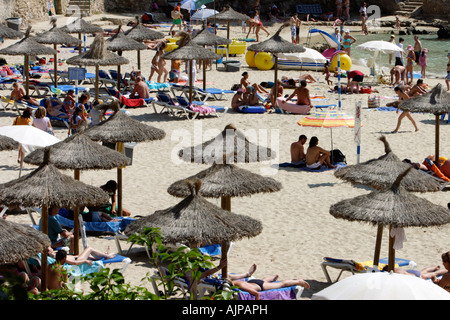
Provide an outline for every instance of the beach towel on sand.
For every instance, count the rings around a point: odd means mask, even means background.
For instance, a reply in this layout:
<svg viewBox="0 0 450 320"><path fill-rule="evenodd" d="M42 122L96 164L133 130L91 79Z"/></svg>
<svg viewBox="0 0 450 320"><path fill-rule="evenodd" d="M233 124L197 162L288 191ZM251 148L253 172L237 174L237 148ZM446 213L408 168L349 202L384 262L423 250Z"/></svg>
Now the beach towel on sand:
<svg viewBox="0 0 450 320"><path fill-rule="evenodd" d="M305 166L298 166L293 164L289 162L284 162L286 163L281 163L277 166L282 167L290 167L298 169L302 171L317 172L322 172L331 170L335 170L339 168L347 166L346 163L342 162L339 162L332 164L336 166L334 169L328 168L324 165L323 165L316 169L312 169L308 168Z"/></svg>

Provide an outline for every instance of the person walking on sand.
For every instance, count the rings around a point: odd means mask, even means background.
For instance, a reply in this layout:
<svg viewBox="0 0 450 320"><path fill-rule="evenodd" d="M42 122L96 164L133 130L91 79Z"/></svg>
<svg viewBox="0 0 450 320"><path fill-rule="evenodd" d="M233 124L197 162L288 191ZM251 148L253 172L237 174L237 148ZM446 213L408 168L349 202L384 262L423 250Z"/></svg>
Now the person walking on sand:
<svg viewBox="0 0 450 320"><path fill-rule="evenodd" d="M178 25L179 31L181 31L182 24L182 20L183 16L181 13L181 4L179 1L171 13L171 16L173 20L173 22L169 32L169 35L173 34L172 33L172 29L176 26L174 25Z"/></svg>
<svg viewBox="0 0 450 320"><path fill-rule="evenodd" d="M313 136L310 140L308 149L307 150L305 158L306 163L306 167L310 169L319 169L323 164L329 168L336 168L336 166L332 165L330 157L331 157L331 152L323 149L317 145L319 141L317 137Z"/></svg>
<svg viewBox="0 0 450 320"><path fill-rule="evenodd" d="M391 132L393 133L397 133L400 127L403 118L406 117L410 120L415 128L416 133L419 130L414 120L408 111L403 111L399 117L398 119L397 126L394 131ZM402 101L409 99L409 96L405 93L403 91L400 87L396 87L394 90L398 96L399 98L399 104L397 105L397 109L396 113L398 114L399 110L399 105L400 105Z"/></svg>

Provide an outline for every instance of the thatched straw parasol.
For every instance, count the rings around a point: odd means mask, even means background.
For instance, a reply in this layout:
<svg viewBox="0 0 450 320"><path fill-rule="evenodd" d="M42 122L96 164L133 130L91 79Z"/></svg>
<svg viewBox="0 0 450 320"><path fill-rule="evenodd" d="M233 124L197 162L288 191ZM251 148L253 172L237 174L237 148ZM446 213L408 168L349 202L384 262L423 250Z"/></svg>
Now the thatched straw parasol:
<svg viewBox="0 0 450 320"><path fill-rule="evenodd" d="M398 177L391 187L365 195L360 196L350 199L344 200L330 207L330 214L337 218L345 219L351 221L367 222L379 226L390 226L389 249L389 271L394 270L395 256L395 251L394 246L395 240L392 236L393 228L416 227L424 227L439 226L450 222L450 211L442 206L436 205L425 199L418 197L404 189L401 185L401 180L413 169L410 167ZM375 249L374 265L378 265L381 245L381 237L377 237L377 241Z"/></svg>
<svg viewBox="0 0 450 320"><path fill-rule="evenodd" d="M74 169L74 179L80 180L80 170L107 170L119 167L126 166L129 162L128 158L123 154L101 145L93 141L80 132L58 143L51 146L52 158L52 163L59 169ZM24 162L35 165L39 165L43 162L44 156L44 149L38 149L28 155L24 158ZM79 208L75 206L74 213L74 229L75 244L74 253L79 254L79 223L78 219L79 215Z"/></svg>
<svg viewBox="0 0 450 320"><path fill-rule="evenodd" d="M131 118L120 110L119 103L117 100L109 103L109 108L114 110L115 112L111 117L97 125L90 128L85 131L86 136L95 141L102 141L108 143L116 143L116 149L120 152L124 152L123 142L139 142L159 140L163 139L165 137L165 133L163 130L147 125L141 123ZM118 208L119 215L122 215L122 168L118 167L117 171L118 177Z"/></svg>
<svg viewBox="0 0 450 320"><path fill-rule="evenodd" d="M8 221L4 219L0 219L0 265L11 264L26 260L38 253L46 251L51 244L49 238L43 233L36 230L32 227Z"/></svg>
<svg viewBox="0 0 450 320"><path fill-rule="evenodd" d="M110 38L106 40L107 49L111 51L117 51L120 57L123 51L127 51L136 50L138 51L147 49L147 46L141 42L136 41L131 38L126 36L121 32L122 26L120 25L116 34ZM121 77L120 65L118 65L118 77L117 81L118 85L118 91L120 91Z"/></svg>
<svg viewBox="0 0 450 320"><path fill-rule="evenodd" d="M67 33L77 33L80 41L81 41L81 34L88 34L103 33L103 29L100 27L96 25L89 23L84 20L82 16L81 17L68 24L67 24L63 27L60 28L61 31ZM80 42L79 49L79 54L83 53L82 52L82 45Z"/></svg>
<svg viewBox="0 0 450 320"><path fill-rule="evenodd" d="M304 47L300 45L294 44L290 42L283 39L280 35L281 32L285 27L290 26L290 22L287 22L282 25L272 37L260 43L254 44L248 47L248 51L259 52L267 52L272 53L275 58L274 70L275 70L274 80L275 86L274 90L275 100L278 95L278 58L277 53L300 53L306 51Z"/></svg>
<svg viewBox="0 0 450 320"><path fill-rule="evenodd" d="M124 34L128 37L134 40L141 42L145 40L155 40L162 39L165 37L163 33L147 28L141 24L140 23L139 16L136 16L136 24L131 29L127 30ZM139 71L141 68L141 57L139 49L137 52L138 66Z"/></svg>
<svg viewBox="0 0 450 320"><path fill-rule="evenodd" d="M181 38L178 42L177 40L178 47L172 51L164 54L161 56L163 59L176 60L190 60L189 77L189 84L190 88L189 93L189 102L192 103L192 93L193 81L192 76L193 60L207 60L216 59L220 58L220 56L194 43L188 33L181 31L176 36Z"/></svg>
<svg viewBox="0 0 450 320"><path fill-rule="evenodd" d="M187 243L190 247L194 248L203 243L227 243L241 239L245 237L254 237L258 235L262 232L262 226L261 222L250 217L229 212L220 208L204 199L199 193L201 186L201 181L186 181L190 190L190 195L176 205L167 209L158 211L151 215L132 222L125 230L126 235L142 232L144 226L149 227L160 228L163 235L163 241L169 243ZM222 247L222 254L226 259L226 250Z"/></svg>
<svg viewBox="0 0 450 320"><path fill-rule="evenodd" d="M370 186L376 189L383 189L393 184L400 174L410 167L411 165L400 160L392 151L384 135L379 139L385 144L385 155L378 158L369 160L359 164L346 166L335 171L334 175L338 178L356 184L360 184ZM401 184L407 191L414 192L432 192L439 191L443 188L440 183L430 175L424 173L419 170L413 170L401 180Z"/></svg>
<svg viewBox="0 0 450 320"><path fill-rule="evenodd" d="M36 42L43 44L54 44L54 50L57 51L57 45L65 44L66 45L80 45L82 42L78 39L71 36L63 32L59 29L57 29L56 24L57 18L52 18L50 22L54 26L50 30L36 35ZM57 68L58 64L57 57L57 52L54 56L54 84L57 88Z"/></svg>
<svg viewBox="0 0 450 320"><path fill-rule="evenodd" d="M0 135L0 151L9 150L14 150L18 149L20 145L18 142L11 138L3 135Z"/></svg>
<svg viewBox="0 0 450 320"><path fill-rule="evenodd" d="M25 35L23 39L16 43L11 45L8 47L0 50L0 54L11 55L24 55L24 72L26 80L26 85L25 87L27 96L29 93L29 56L44 55L53 55L57 53L57 51L46 46L38 43L34 39L30 38L31 25L27 30Z"/></svg>
<svg viewBox="0 0 450 320"><path fill-rule="evenodd" d="M431 91L419 96L413 97L407 100L404 100L398 105L401 110L412 112L418 112L431 113L435 115L435 157L437 166L439 163L439 141L440 121L439 116L446 113L450 113L450 93L444 89L439 82Z"/></svg>
<svg viewBox="0 0 450 320"><path fill-rule="evenodd" d="M229 123L218 136L200 145L189 147L180 150L178 154L180 158L187 162L201 163L205 164L220 163L223 161L223 154L227 155L226 163L245 163L265 161L273 159L276 157L276 153L269 148L258 145L256 145L248 140L243 133L230 124Z"/></svg>
<svg viewBox="0 0 450 320"><path fill-rule="evenodd" d="M225 21L227 22L227 39L230 39L230 23L231 21L238 22L247 21L251 19L250 17L244 14L242 14L236 11L230 6L226 6L221 12L214 15L210 17L210 19ZM227 50L229 50L229 45L227 45Z"/></svg>
<svg viewBox="0 0 450 320"><path fill-rule="evenodd" d="M17 31L6 26L1 23L0 24L0 38L7 39L15 39L19 38L23 36L22 32L18 31Z"/></svg>
<svg viewBox="0 0 450 320"><path fill-rule="evenodd" d="M48 234L48 207L71 208L79 206L95 206L108 202L108 194L99 188L85 184L59 172L57 168L53 165L50 159L50 147L46 147L44 159L43 163L35 170L27 175L0 185L0 205L11 206L38 207L42 207L42 223L41 221L42 232ZM46 280L47 248L42 255L43 278L42 283L43 290L47 288Z"/></svg>
<svg viewBox="0 0 450 320"><path fill-rule="evenodd" d="M95 38L89 49L84 53L74 57L68 59L65 63L72 65L76 65L95 66L96 70L95 94L95 98L98 102L99 86L99 66L107 66L127 64L129 63L129 60L114 53L107 51L105 40L102 34L98 34Z"/></svg>
<svg viewBox="0 0 450 320"><path fill-rule="evenodd" d="M192 42L198 45L207 46L227 45L231 43L232 42L230 39L226 39L218 36L212 33L207 29L203 28L201 31L196 34L194 38L192 38ZM206 60L203 60L203 89L206 90Z"/></svg>

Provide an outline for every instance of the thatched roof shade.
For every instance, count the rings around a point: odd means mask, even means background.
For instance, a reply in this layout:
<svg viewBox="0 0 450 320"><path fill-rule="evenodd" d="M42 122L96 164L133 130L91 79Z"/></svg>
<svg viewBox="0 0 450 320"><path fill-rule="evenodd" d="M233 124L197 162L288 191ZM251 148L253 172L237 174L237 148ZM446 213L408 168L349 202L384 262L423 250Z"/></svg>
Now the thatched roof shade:
<svg viewBox="0 0 450 320"><path fill-rule="evenodd" d="M20 145L18 142L11 138L3 135L0 135L0 151L7 150L13 150L18 149L19 145Z"/></svg>
<svg viewBox="0 0 450 320"><path fill-rule="evenodd" d="M190 60L199 59L204 60L215 59L219 59L220 57L219 55L213 52L208 49L202 47L192 41L190 35L185 32L179 32L176 37L180 36L181 38L177 43L179 47L171 51L166 53L161 56L163 59L174 60Z"/></svg>
<svg viewBox="0 0 450 320"><path fill-rule="evenodd" d="M259 193L274 192L281 190L282 186L279 182L272 178L262 176L240 168L232 164L214 164L211 167L185 179L177 181L168 187L168 193L177 197L187 197L191 192L186 180L194 181L197 180L201 181L201 186L199 192L203 197L210 197L217 198L225 196L234 197L241 197Z"/></svg>
<svg viewBox="0 0 450 320"><path fill-rule="evenodd" d="M94 206L107 203L109 199L108 194L99 188L85 184L59 172L57 168L51 163L50 154L50 147L45 147L46 151L44 161L36 170L27 175L0 185L0 204L7 206L39 207L43 205L59 207L60 208L72 208L78 206Z"/></svg>
<svg viewBox="0 0 450 320"><path fill-rule="evenodd" d="M210 32L208 29L204 28L196 34L194 38L192 38L192 42L198 45L205 45L209 46L218 45L224 45L229 44L233 41L232 40L220 37Z"/></svg>
<svg viewBox="0 0 450 320"><path fill-rule="evenodd" d="M80 18L65 26L60 28L61 31L67 33L89 33L87 34L94 33L103 33L103 29L99 26L86 22L81 16Z"/></svg>
<svg viewBox="0 0 450 320"><path fill-rule="evenodd" d="M19 31L17 31L6 26L0 23L0 38L7 39L16 39L21 37L24 35Z"/></svg>
<svg viewBox="0 0 450 320"><path fill-rule="evenodd" d="M338 178L352 183L370 186L376 189L383 189L393 184L399 175L410 167L411 165L400 160L392 151L385 137L383 135L380 139L385 145L386 154L376 159L372 159L359 164L346 166L335 171L334 175ZM429 175L417 170L413 170L401 180L402 187L411 192L429 192L440 191L442 187L438 181Z"/></svg>
<svg viewBox="0 0 450 320"><path fill-rule="evenodd" d="M450 112L450 92L443 88L442 84L438 83L433 89L426 93L403 101L398 105L401 110L412 112L418 112L431 113L437 115L439 115Z"/></svg>
<svg viewBox="0 0 450 320"><path fill-rule="evenodd" d="M26 260L31 257L46 250L51 244L47 235L37 230L30 226L20 224L2 219L0 219L0 265L11 264Z"/></svg>
<svg viewBox="0 0 450 320"><path fill-rule="evenodd" d="M116 111L111 117L97 125L90 128L85 131L84 134L94 141L100 141L112 143L123 142L138 142L160 140L165 137L165 132L162 130L142 123L131 118L121 111ZM112 108L118 110L117 101L111 103Z"/></svg>
<svg viewBox="0 0 450 320"><path fill-rule="evenodd" d="M233 213L222 209L211 203L198 194L201 183L198 181L194 182L188 182L192 194L176 205L167 209L158 211L151 215L137 220L131 223L125 230L125 235L130 235L138 232L142 232L144 226L161 228L163 236L163 241L169 243L186 243L190 244L207 243L218 243L235 241L245 237L252 237L256 236L262 232L262 226L261 222L250 217Z"/></svg>
<svg viewBox="0 0 450 320"><path fill-rule="evenodd" d="M142 25L139 21L139 17L136 17L136 24L130 29L124 32L124 34L134 40L138 41L163 39L165 37L163 33L153 30Z"/></svg>
<svg viewBox="0 0 450 320"><path fill-rule="evenodd" d="M128 158L121 153L106 147L90 139L82 133L78 133L69 137L62 141L51 146L52 159L51 160L54 165L60 169L78 169L82 170L97 169L112 169L121 166L126 166L129 162ZM39 165L43 162L44 156L44 149L37 149L24 158L24 162L35 165Z"/></svg>
<svg viewBox="0 0 450 320"><path fill-rule="evenodd" d="M437 205L406 191L401 185L401 181L405 175L408 175L412 168L409 168L398 177L392 186L379 191L374 191L369 194L360 196L350 199L344 200L330 207L330 214L337 218L345 219L351 221L369 222L375 225L381 225L386 226L391 225L396 228L403 227L422 227L439 226L450 222L450 210L441 206Z"/></svg>
<svg viewBox="0 0 450 320"><path fill-rule="evenodd" d="M288 22L282 25L272 37L260 43L250 45L247 49L250 51L259 52L282 53L300 53L306 51L304 47L300 45L292 43L284 39L280 35L281 31L286 27L291 24Z"/></svg>
<svg viewBox="0 0 450 320"><path fill-rule="evenodd" d="M9 55L25 55L29 56L38 55L53 55L57 53L55 50L37 42L32 38L30 38L31 27L28 27L24 38L18 42L15 43L5 48L0 50L0 54Z"/></svg>
<svg viewBox="0 0 450 320"><path fill-rule="evenodd" d="M276 155L275 151L263 146L256 145L248 140L243 133L236 129L233 125L229 124L224 129L219 135L212 139L203 143L203 144L182 149L178 154L180 158L187 162L204 163L204 164L221 163L223 159L223 154L229 155L233 154L234 156L227 157L226 163L244 163L264 161L274 159Z"/></svg>
<svg viewBox="0 0 450 320"><path fill-rule="evenodd" d="M238 21L238 22L251 20L250 19L250 17L244 14L238 12L229 6L227 6L221 12L214 15L209 18L210 19L214 19L224 21Z"/></svg>
<svg viewBox="0 0 450 320"><path fill-rule="evenodd" d="M35 38L36 42L43 44L58 44L75 45L79 45L82 41L74 37L73 37L57 28L56 23L56 19L52 19L51 22L53 26L51 29L45 32L37 34Z"/></svg>
<svg viewBox="0 0 450 320"><path fill-rule="evenodd" d="M135 40L130 37L126 36L122 31L121 33L121 26L119 26L119 31L114 35L108 39L106 41L106 45L108 50L115 51L124 51L139 50L143 50L147 49L147 46L141 42Z"/></svg>
<svg viewBox="0 0 450 320"><path fill-rule="evenodd" d="M98 34L91 45L90 49L80 55L70 58L66 62L70 65L74 65L97 66L107 66L128 64L129 60L107 50L104 38L102 34Z"/></svg>

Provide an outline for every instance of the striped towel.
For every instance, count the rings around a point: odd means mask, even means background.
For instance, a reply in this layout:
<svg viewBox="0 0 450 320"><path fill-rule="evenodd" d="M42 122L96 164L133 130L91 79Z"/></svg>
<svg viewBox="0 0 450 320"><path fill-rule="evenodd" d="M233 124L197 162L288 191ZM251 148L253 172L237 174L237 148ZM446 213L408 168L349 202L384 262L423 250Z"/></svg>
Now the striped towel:
<svg viewBox="0 0 450 320"><path fill-rule="evenodd" d="M216 112L216 109L209 107L201 105L192 104L190 107L190 109L201 114L207 114L211 113Z"/></svg>

